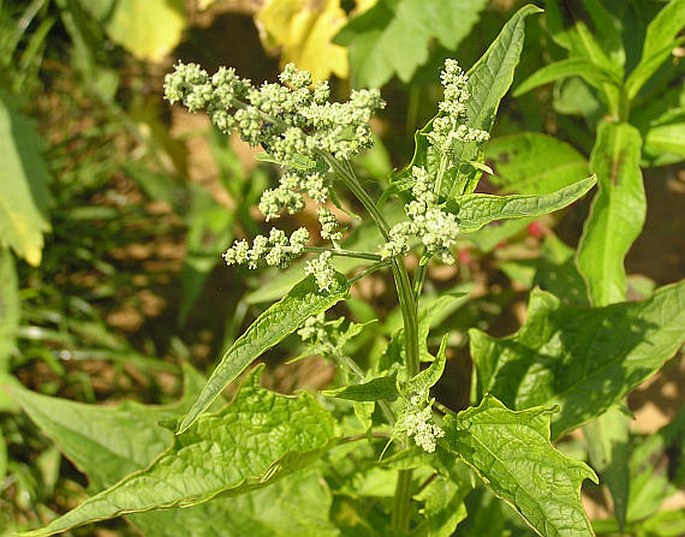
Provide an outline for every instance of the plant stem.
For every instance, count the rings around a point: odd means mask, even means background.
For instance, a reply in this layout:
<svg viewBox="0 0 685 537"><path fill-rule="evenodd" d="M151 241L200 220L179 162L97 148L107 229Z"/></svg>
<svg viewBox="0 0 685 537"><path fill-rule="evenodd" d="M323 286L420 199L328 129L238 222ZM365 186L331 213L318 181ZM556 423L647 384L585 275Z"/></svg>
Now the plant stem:
<svg viewBox="0 0 685 537"><path fill-rule="evenodd" d="M365 252L353 251L344 249L320 247L305 247L305 252L330 252L334 256L354 258L379 262L382 260L381 256L376 254Z"/></svg>
<svg viewBox="0 0 685 537"><path fill-rule="evenodd" d="M403 319L405 342L405 366L407 379L414 377L419 371L419 340L417 303L407 270L401 259L394 256L391 260L391 265ZM320 154L328 163L362 204L378 227L384 239L388 241L389 233L389 225L373 200L362 186L349 161L340 162L331 155L323 152ZM412 470L400 470L396 487L391 526L398 535L409 531L411 516L412 486Z"/></svg>

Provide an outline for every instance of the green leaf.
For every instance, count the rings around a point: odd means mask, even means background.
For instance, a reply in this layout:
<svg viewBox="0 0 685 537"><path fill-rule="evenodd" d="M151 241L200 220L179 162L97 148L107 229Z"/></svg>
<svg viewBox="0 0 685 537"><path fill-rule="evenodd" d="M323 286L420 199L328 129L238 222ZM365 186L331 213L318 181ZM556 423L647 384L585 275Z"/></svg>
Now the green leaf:
<svg viewBox="0 0 685 537"><path fill-rule="evenodd" d="M491 130L501 100L513 82L514 70L519 61L524 39L525 19L528 15L542 11L533 5L526 5L517 11L503 28L498 36L483 55L467 73L469 77L468 87L471 97L466 104L468 117L467 126L487 131ZM481 166L474 163L482 162L482 144L455 142L453 148L453 155L459 164L445 172L440 194L449 199L468 193L473 192L482 173ZM415 151L408 170L413 166L423 166L432 176L437 176L441 158L439 151L428 143L427 134L431 132L433 118L422 129L415 134ZM406 178L407 171L398 178Z"/></svg>
<svg viewBox="0 0 685 537"><path fill-rule="evenodd" d="M493 164L496 175L490 180L505 191L523 194L537 194L548 193L576 182L578 177L587 176L588 168L587 161L583 155L570 145L550 136L541 133L526 132L492 139L485 147L485 158Z"/></svg>
<svg viewBox="0 0 685 537"><path fill-rule="evenodd" d="M411 394L413 393L420 394L427 393L429 389L435 385L440 379L444 372L446 364L446 357L447 335L445 335L442 340L436 357L429 367L421 371L413 377L407 381L407 392Z"/></svg>
<svg viewBox="0 0 685 537"><path fill-rule="evenodd" d="M58 398L41 395L13 384L4 388L20 405L46 436L50 438L71 461L88 476L91 489L98 491L113 484L128 474L145 467L172 443L173 434L169 429L159 425L160 421L175 419L190 407L200 387L193 388L194 374L186 367L184 400L172 405L149 407L130 401L114 407L89 405Z"/></svg>
<svg viewBox="0 0 685 537"><path fill-rule="evenodd" d="M457 214L461 231L465 233L471 233L494 221L540 216L556 211L567 206L582 197L598 182L595 176L591 176L571 185L547 194L537 195L514 195L500 196L476 193L466 195L449 202L446 207L448 211Z"/></svg>
<svg viewBox="0 0 685 537"><path fill-rule="evenodd" d="M537 71L518 86L512 96L517 97L526 93L540 86L559 80L570 77L578 77L599 90L602 90L604 84L611 84L620 89L622 80L616 78L616 73L604 69L590 63L585 58L568 58L543 67Z"/></svg>
<svg viewBox="0 0 685 537"><path fill-rule="evenodd" d="M640 164L641 139L638 131L630 125L604 122L598 126L597 139L590 159L590 168L599 178L599 187L584 227L577 255L578 268L586 281L591 303L600 306L624 300L626 292L626 276L624 266L624 259L632 244L642 230L646 213L646 202Z"/></svg>
<svg viewBox="0 0 685 537"><path fill-rule="evenodd" d="M667 124L654 127L649 129L645 137L645 141L643 149L646 158L650 159L653 163L659 165L676 163L685 160L685 122L680 123Z"/></svg>
<svg viewBox="0 0 685 537"><path fill-rule="evenodd" d="M672 51L678 44L677 36L685 25L685 0L671 0L666 5L648 25L640 62L630 74L625 82L625 90L629 99L633 99L647 81L658 69L663 62L671 55Z"/></svg>
<svg viewBox="0 0 685 537"><path fill-rule="evenodd" d="M538 534L545 537L553 535L560 537L593 536L591 526L583 510L580 498L580 486L584 479L598 480L593 471L583 463L567 457L553 447L550 442L550 417L554 410L539 407L517 412L508 409L494 397L487 395L477 408L470 408L455 415L450 413L444 423L445 438L439 441L439 445L471 466L495 495L511 505Z"/></svg>
<svg viewBox="0 0 685 537"><path fill-rule="evenodd" d="M372 401L385 400L392 401L396 400L398 396L396 375L385 376L377 377L361 383L330 390L323 391L322 394L330 397L353 401Z"/></svg>
<svg viewBox="0 0 685 537"><path fill-rule="evenodd" d="M45 233L51 230L47 214L52 201L47 185L50 179L48 168L41 154L44 147L44 141L36 131L34 122L19 112L15 102L7 94L0 90L0 178L0 246L8 247L34 267L40 264Z"/></svg>
<svg viewBox="0 0 685 537"><path fill-rule="evenodd" d="M554 439L600 415L660 368L677 350L685 339L685 281L678 284L661 288L650 299L639 302L621 303L599 308L565 306L553 295L537 290L531 293L526 323L516 334L502 339L493 338L476 329L469 331L471 352L477 371L476 390L478 394L491 393L510 408L524 409L536 406L558 405L561 411L554 416L552 430Z"/></svg>
<svg viewBox="0 0 685 537"><path fill-rule="evenodd" d="M16 344L16 340L21 316L21 304L19 295L18 280L13 257L8 249L0 248L0 371L5 372L9 370L9 357Z"/></svg>
<svg viewBox="0 0 685 537"><path fill-rule="evenodd" d="M272 347L299 328L307 318L325 311L347 296L349 284L344 275L338 273L334 284L328 292L320 292L312 277L307 277L295 286L285 297L261 314L224 354L219 364L213 372L198 399L180 425L178 433L185 431L211 404L220 394L228 384L234 380L255 360Z"/></svg>
<svg viewBox="0 0 685 537"><path fill-rule="evenodd" d="M630 445L629 433L631 418L618 407L613 407L584 427L583 431L586 438L590 460L593 466L601 474L601 481L607 485L611 493L614 503L614 513L617 519L620 531L624 531L630 491L630 474L629 467Z"/></svg>
<svg viewBox="0 0 685 537"><path fill-rule="evenodd" d="M423 535L430 537L452 537L458 524L469 515L463 502L465 496L472 489L469 485L457 484L454 480L439 474L426 488L420 491L416 498L425 502L423 512L426 520L416 528L412 534L416 536Z"/></svg>
<svg viewBox="0 0 685 537"><path fill-rule="evenodd" d="M174 445L158 457L147 469L129 475L110 488L92 497L73 510L52 522L44 528L22 534L26 537L39 537L61 532L88 522L108 519L119 515L172 507L184 507L202 503L219 495L228 496L242 494L268 485L272 482L309 464L330 446L335 436L335 423L330 414L321 408L311 395L303 393L297 397L285 397L259 387L260 367L246 380L233 403L216 414L201 416L186 434L174 436Z"/></svg>
<svg viewBox="0 0 685 537"><path fill-rule="evenodd" d="M215 498L208 502L190 507L131 514L125 517L138 528L145 537L178 537L180 528L184 537L216 537L248 535L252 537L337 537L339 532L328 519L332 500L330 492L319 471L308 469L285 478L268 487L235 497Z"/></svg>
<svg viewBox="0 0 685 537"><path fill-rule="evenodd" d="M486 0L452 0L448 3L441 0L379 0L375 5L349 22L335 37L335 42L346 46L349 50L352 80L355 87L380 87L396 73L403 82L409 82L417 68L428 61L431 41L435 39L447 49L454 50L469 33L479 17L479 13L489 4Z"/></svg>
<svg viewBox="0 0 685 537"><path fill-rule="evenodd" d="M148 0L141 2L134 0L117 0L113 6L111 1L98 0L95 6L89 6L90 1L81 0L82 4L103 23L107 35L113 41L121 45L134 56L139 59L157 62L162 60L179 42L186 23L183 6L181 0Z"/></svg>

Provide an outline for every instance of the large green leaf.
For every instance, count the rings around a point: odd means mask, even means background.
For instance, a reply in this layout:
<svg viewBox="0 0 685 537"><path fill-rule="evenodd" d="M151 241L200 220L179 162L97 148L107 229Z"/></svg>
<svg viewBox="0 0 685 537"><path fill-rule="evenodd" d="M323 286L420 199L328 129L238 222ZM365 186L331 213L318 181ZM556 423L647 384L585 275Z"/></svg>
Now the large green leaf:
<svg viewBox="0 0 685 537"><path fill-rule="evenodd" d="M524 39L525 19L528 15L540 12L538 7L527 5L516 11L484 54L468 72L470 98L466 105L468 118L467 126L490 132L501 100L513 82L514 70L519 61ZM482 173L482 168L475 163L482 161L482 144L455 142L453 148L453 156L458 164L445 172L440 194L449 199L473 192ZM415 135L416 148L410 166L424 166L432 176L437 176L442 156L438 149L429 144L427 135L432 129L432 120Z"/></svg>
<svg viewBox="0 0 685 537"><path fill-rule="evenodd" d="M87 10L102 23L110 39L122 46L137 58L152 61L160 61L178 44L186 23L182 0L147 0L143 2L136 0L80 0L83 6Z"/></svg>
<svg viewBox="0 0 685 537"><path fill-rule="evenodd" d="M457 214L461 231L465 233L473 232L494 221L539 216L553 212L567 206L582 197L597 183L596 176L591 176L569 186L564 187L548 194L536 195L512 195L500 196L484 194L471 194L463 196L447 204L447 209Z"/></svg>
<svg viewBox="0 0 685 537"><path fill-rule="evenodd" d="M448 2L441 0L379 0L375 5L349 22L335 38L335 42L349 48L352 82L357 87L380 87L396 73L404 83L410 80L418 67L426 63L429 57L429 46L434 38L446 48L453 50L468 34L478 19L480 13L489 3L485 0L452 0Z"/></svg>
<svg viewBox="0 0 685 537"><path fill-rule="evenodd" d="M180 425L179 433L185 431L209 406L220 394L228 384L234 380L255 360L264 352L298 329L307 318L325 311L347 296L349 285L347 279L339 272L331 289L325 292L319 291L312 277L306 278L299 283L283 298L260 315L224 354L219 364L213 372L198 399Z"/></svg>
<svg viewBox="0 0 685 537"><path fill-rule="evenodd" d="M36 131L34 122L19 112L15 102L4 92L0 91L0 246L13 248L14 252L32 265L38 266L41 260L43 244L43 234L51 230L47 214L51 202L51 197L47 186L50 178L47 166L41 154L45 143Z"/></svg>
<svg viewBox="0 0 685 537"><path fill-rule="evenodd" d="M493 139L485 147L485 159L491 163L496 175L490 180L499 186L502 191L523 194L539 194L548 193L576 182L578 178L587 175L588 163L584 156L572 146L553 137L540 133L525 132Z"/></svg>
<svg viewBox="0 0 685 537"><path fill-rule="evenodd" d="M590 524L583 510L580 498L580 485L585 478L597 481L593 471L583 463L567 457L553 447L550 442L550 417L554 410L538 407L516 412L508 409L494 397L488 395L477 408L470 408L455 415L450 414L443 425L447 436L439 441L439 445L471 466L494 494L512 506L540 536L576 537L593 535Z"/></svg>
<svg viewBox="0 0 685 537"><path fill-rule="evenodd" d="M650 299L639 302L621 303L599 308L563 306L553 295L537 290L531 293L526 324L514 335L501 339L493 338L478 330L470 331L471 353L477 368L476 392L480 395L491 393L511 408L524 409L536 406L560 405L560 412L554 415L552 429L554 439L600 415L661 367L677 350L685 339L685 281L678 284L661 288Z"/></svg>
<svg viewBox="0 0 685 537"><path fill-rule="evenodd" d="M647 80L657 71L660 66L671 54L677 43L676 37L685 25L685 0L671 0L648 25L640 62L630 74L625 82L625 88L629 99L633 99L638 93Z"/></svg>
<svg viewBox="0 0 685 537"><path fill-rule="evenodd" d="M248 535L252 537L334 537L340 534L328 519L332 499L331 494L319 471L308 469L285 478L268 487L235 497L220 497L196 506L127 515L127 519L140 529L144 537L178 537L179 533L186 537L219 537Z"/></svg>
<svg viewBox="0 0 685 537"><path fill-rule="evenodd" d="M599 188L595 198L580 241L577 260L579 269L587 283L592 304L600 306L624 300L626 292L626 276L624 266L624 259L632 244L642 230L646 213L646 202L640 164L641 139L638 131L628 124L603 122L598 127L597 137L590 161L590 168L599 178Z"/></svg>
<svg viewBox="0 0 685 537"><path fill-rule="evenodd" d="M243 494L262 487L309 464L330 446L335 436L335 421L309 394L304 393L296 397L281 396L259 387L260 368L249 376L233 403L218 413L201 416L186 434L174 436L174 445L163 453L145 470L133 473L43 528L25 533L26 537L48 536L88 522L103 520L124 514L174 507L184 507L200 504L219 495L228 496Z"/></svg>

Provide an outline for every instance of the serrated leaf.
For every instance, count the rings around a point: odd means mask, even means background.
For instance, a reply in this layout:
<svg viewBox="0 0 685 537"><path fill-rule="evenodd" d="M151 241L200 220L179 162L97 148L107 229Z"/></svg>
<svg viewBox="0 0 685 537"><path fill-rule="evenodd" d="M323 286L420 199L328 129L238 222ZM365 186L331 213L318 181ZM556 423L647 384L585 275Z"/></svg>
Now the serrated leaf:
<svg viewBox="0 0 685 537"><path fill-rule="evenodd" d="M384 400L393 401L397 399L398 395L395 375L376 377L358 384L350 385L335 389L322 391L323 395L351 401L373 401Z"/></svg>
<svg viewBox="0 0 685 537"><path fill-rule="evenodd" d="M396 74L404 82L409 82L418 67L426 63L429 57L429 46L432 39L437 39L445 48L454 49L468 34L479 17L479 13L488 5L485 0L405 0L379 0L373 7L350 21L335 37L336 42L349 48L352 79L354 87L380 87Z"/></svg>
<svg viewBox="0 0 685 537"><path fill-rule="evenodd" d="M490 132L501 100L510 87L513 80L514 70L519 61L524 39L524 27L525 19L528 15L542 11L533 5L526 5L517 11L506 24L485 53L468 72L469 79L467 87L471 97L466 104L468 118L466 126ZM459 164L444 173L440 194L449 199L473 192L482 173L480 167L473 164L482 161L482 144L455 142L453 148L453 156ZM431 132L433 119L415 134L415 151L408 170L413 166L422 166L433 176L437 176L441 158L439 151L428 143L427 134Z"/></svg>
<svg viewBox="0 0 685 537"><path fill-rule="evenodd" d="M479 395L491 393L512 409L524 409L536 406L558 405L561 411L553 416L553 440L600 415L660 368L677 350L685 339L685 281L678 284L661 288L650 299L639 302L621 303L599 308L565 306L553 295L535 289L531 294L526 323L516 334L498 340L476 329L469 331L471 352L477 371L476 389Z"/></svg>
<svg viewBox="0 0 685 537"><path fill-rule="evenodd" d="M344 275L337 273L334 284L329 291L323 292L319 291L312 277L307 277L299 283L284 297L261 314L224 354L220 362L213 372L198 399L180 425L178 433L185 431L209 406L220 394L228 384L234 380L255 360L264 352L298 329L307 318L325 311L347 296L349 284Z"/></svg>
<svg viewBox="0 0 685 537"><path fill-rule="evenodd" d="M34 122L19 112L15 102L7 93L0 92L0 247L10 247L18 255L34 266L38 266L41 260L44 236L51 229L47 214L52 201L48 188L50 177L46 163L41 154L44 147L44 140L36 131Z"/></svg>
<svg viewBox="0 0 685 537"><path fill-rule="evenodd" d="M685 122L655 126L649 129L646 134L643 150L646 158L648 158L655 164L659 165L676 163L685 160Z"/></svg>
<svg viewBox="0 0 685 537"><path fill-rule="evenodd" d="M580 501L580 487L584 479L598 480L588 465L564 455L550 444L550 419L554 409L536 407L518 412L510 410L494 397L487 395L478 407L468 409L446 419L443 426L447 436L439 441L439 445L471 466L495 495L511 505L540 536L575 537L594 535Z"/></svg>
<svg viewBox="0 0 685 537"><path fill-rule="evenodd" d="M333 43L333 38L338 31L347 21L346 13L340 4L340 0L327 0L320 2L309 2L305 0L266 0L255 15L255 21L260 29L260 36L266 49L280 50L283 63L293 62L300 68L311 72L316 80L328 79L333 73L341 78L347 78L348 68L346 49Z"/></svg>
<svg viewBox="0 0 685 537"><path fill-rule="evenodd" d="M186 23L184 12L183 2L179 0L147 0L143 2L136 0L117 0L112 9L102 9L98 12L107 17L101 20L108 36L116 43L120 44L136 58L156 62L161 61L179 42Z"/></svg>
<svg viewBox="0 0 685 537"><path fill-rule="evenodd" d="M479 193L465 195L447 203L446 209L457 215L461 231L465 233L471 233L494 221L541 216L556 211L569 205L583 196L596 184L597 180L595 176L591 176L568 186L564 187L551 193L539 195L511 195L499 196Z"/></svg>
<svg viewBox="0 0 685 537"><path fill-rule="evenodd" d="M584 156L572 146L553 137L540 133L524 132L522 133L493 139L485 146L485 158L493 164L496 175L490 180L504 191L522 194L537 194L548 193L576 182L578 177L587 176L588 164Z"/></svg>
<svg viewBox="0 0 685 537"><path fill-rule="evenodd" d="M586 220L577 255L578 267L588 286L588 292L592 304L600 306L624 300L626 295L626 279L624 259L635 239L639 236L645 220L646 202L640 163L641 138L638 131L630 125L604 122L598 126L597 137L590 161L590 169L599 179L598 191L593 201L589 216Z"/></svg>
<svg viewBox="0 0 685 537"><path fill-rule="evenodd" d="M670 0L648 25L640 62L629 75L625 84L625 90L629 99L633 99L638 93L642 87L668 57L677 44L676 36L685 26L685 0Z"/></svg>
<svg viewBox="0 0 685 537"><path fill-rule="evenodd" d="M518 86L513 93L514 98L522 95L540 86L559 80L570 77L578 77L599 90L602 90L604 84L611 84L619 88L622 81L616 77L616 73L604 70L600 67L590 63L585 58L568 58L543 67L537 71Z"/></svg>
<svg viewBox="0 0 685 537"><path fill-rule="evenodd" d="M147 469L129 475L110 488L92 497L73 510L41 529L23 533L24 537L41 537L64 531L88 522L108 519L119 515L165 508L196 505L220 495L228 496L242 494L265 486L307 465L329 447L335 436L335 423L330 414L321 408L311 395L304 393L296 397L281 396L258 386L261 367L246 380L233 403L216 414L202 416L184 435L175 435L173 446L160 455Z"/></svg>

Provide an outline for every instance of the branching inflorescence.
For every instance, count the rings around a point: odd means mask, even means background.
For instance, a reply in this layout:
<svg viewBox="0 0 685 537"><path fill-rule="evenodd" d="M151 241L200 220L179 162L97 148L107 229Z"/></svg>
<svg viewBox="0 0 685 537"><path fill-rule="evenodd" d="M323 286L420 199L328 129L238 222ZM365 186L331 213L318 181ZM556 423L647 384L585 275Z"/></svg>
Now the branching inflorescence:
<svg viewBox="0 0 685 537"><path fill-rule="evenodd" d="M337 174L348 180L347 185L357 197L366 196L365 206L369 207L368 197L354 176L349 159L374 144L369 120L384 104L377 90L352 91L348 102L329 102L330 92L327 81L314 83L310 74L289 63L280 75L278 83L265 83L256 88L249 80L239 78L233 69L221 68L212 76L195 64L180 64L165 79L165 96L171 103L180 102L191 111L206 110L215 126L226 134L234 128L248 144L265 148L270 160L277 162L283 170L277 187L263 191L259 204L266 221L277 219L284 213L294 214L305 209L307 196L316 203L321 238L332 243L329 249L308 247L309 231L300 227L289 236L275 227L266 235L256 235L251 244L244 240L236 240L222 256L228 265L244 265L253 270L264 265L283 268L307 251L316 251L320 254L304 264L305 273L312 276L320 292L326 292L334 282L335 271L331 263L333 255L352 255L382 263L407 255L415 244L422 245L424 260L436 256L445 263L455 263L453 252L460 232L457 216L441 207L441 186L445 173L460 163L454 152L455 142L480 143L488 138L488 132L467 127L468 79L455 60L447 60L441 75L444 97L427 139L439 162L436 173L418 165L411 168L410 198L404 206L406 219L392 227L380 226L385 239L377 254L342 250L340 243L343 238L341 226L327 204L336 197L331 195L333 177ZM431 422L432 408L427 393L420 401L410 398L395 425L395 431L411 438L426 451L434 452L436 439L445 433ZM324 322L323 318L312 319L301 329L304 337Z"/></svg>

